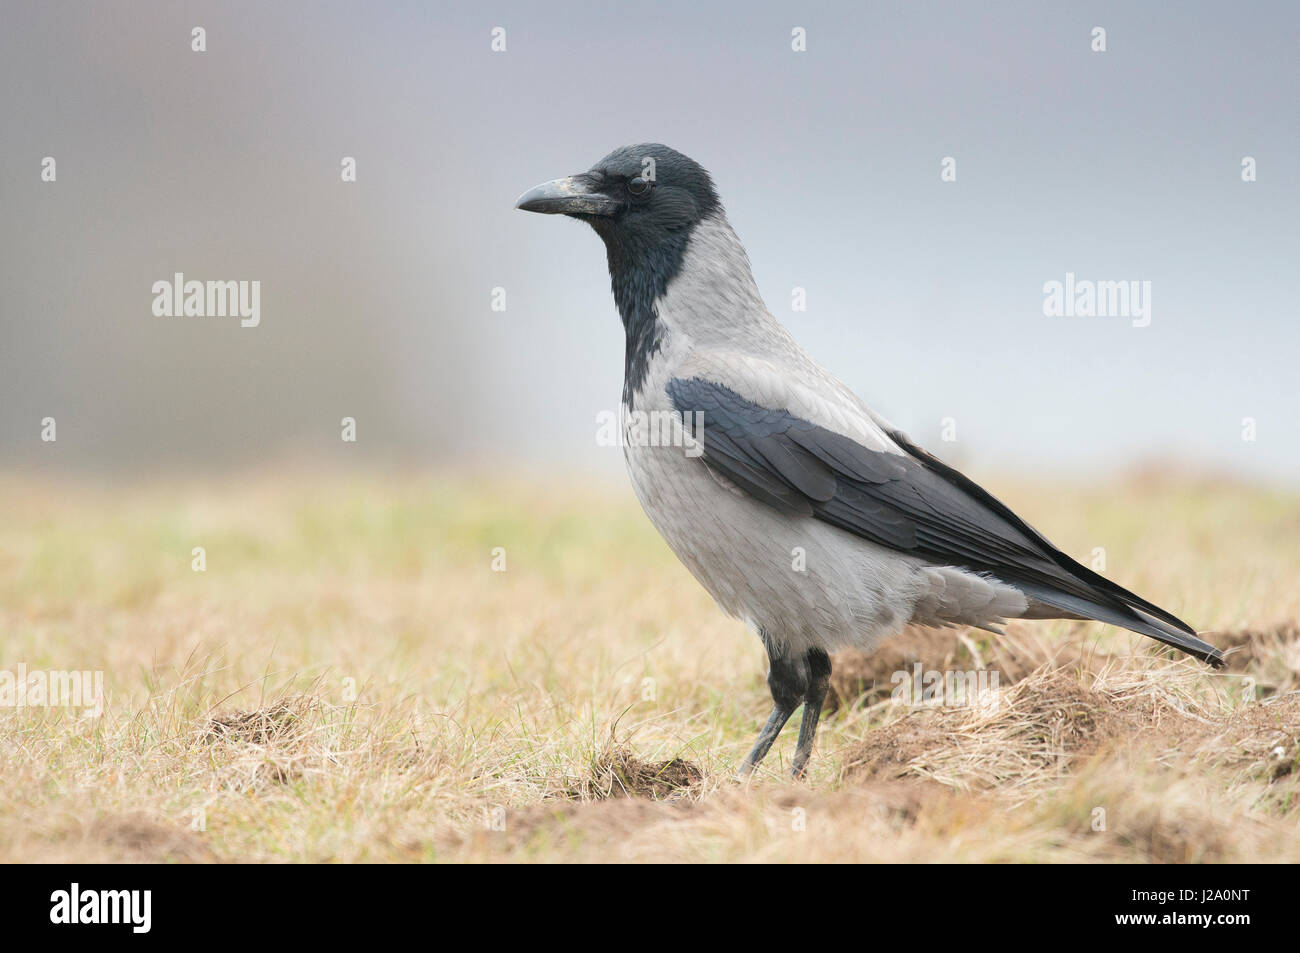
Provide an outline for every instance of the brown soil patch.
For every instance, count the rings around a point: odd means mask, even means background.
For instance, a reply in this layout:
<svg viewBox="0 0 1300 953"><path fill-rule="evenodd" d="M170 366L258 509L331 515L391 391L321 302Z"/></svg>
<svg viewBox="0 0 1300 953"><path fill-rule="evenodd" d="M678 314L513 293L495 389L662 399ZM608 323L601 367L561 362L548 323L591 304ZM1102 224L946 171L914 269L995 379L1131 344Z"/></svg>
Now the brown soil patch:
<svg viewBox="0 0 1300 953"><path fill-rule="evenodd" d="M1275 625L1262 628L1206 633L1205 639L1225 651L1227 671L1251 675L1254 680L1259 695L1300 690L1300 626L1292 620Z"/></svg>
<svg viewBox="0 0 1300 953"><path fill-rule="evenodd" d="M917 629L907 630L885 641L874 652L864 652L852 649L840 651L833 657L830 687L824 707L827 712L857 704L870 705L889 697L893 687L893 674L899 671L910 672L914 664L920 663L928 668L947 668L962 648L953 630Z"/></svg>
<svg viewBox="0 0 1300 953"><path fill-rule="evenodd" d="M218 862L218 858L201 836L182 825L168 822L140 812L135 813L102 815L85 822L65 822L25 842L22 856L28 861L42 863L98 863L133 864Z"/></svg>
<svg viewBox="0 0 1300 953"><path fill-rule="evenodd" d="M115 853L119 854L121 862L153 863L166 862L184 862L189 863L213 861L216 857L206 843L195 833L159 822L141 814L106 817L93 824L87 834L87 839L101 841Z"/></svg>
<svg viewBox="0 0 1300 953"><path fill-rule="evenodd" d="M636 757L626 745L619 744L606 749L593 759L587 776L565 791L563 796L583 800L598 800L628 797L658 800L682 795L703 779L703 771L692 762L678 758L657 762L647 762Z"/></svg>
<svg viewBox="0 0 1300 953"><path fill-rule="evenodd" d="M1088 628L1083 623L1073 626L1064 640L1049 641L1036 634L1032 626L1011 625L1003 636L972 630L909 628L868 653L852 649L839 652L832 659L831 687L824 709L828 711L856 705L869 706L888 699L895 686L895 673L911 674L918 663L924 670L949 671L953 670L997 672L1001 686L1019 682L1044 665L1067 662L1088 671L1099 672L1111 658L1093 645Z"/></svg>
<svg viewBox="0 0 1300 953"><path fill-rule="evenodd" d="M1292 693L1243 706L1216 730L1206 732L1197 752L1205 760L1218 767L1232 768L1250 776L1272 782L1300 779L1300 693Z"/></svg>
<svg viewBox="0 0 1300 953"><path fill-rule="evenodd" d="M560 844L576 840L614 843L634 832L654 824L682 817L696 803L688 800L659 801L630 797L621 797L597 801L553 800L541 805L494 811L485 815L485 820L459 829L444 830L437 840L440 849L452 851L469 847L496 855L502 852L512 853L531 847L544 851Z"/></svg>
<svg viewBox="0 0 1300 953"><path fill-rule="evenodd" d="M305 716L316 707L315 700L309 696L299 696L261 709L222 714L211 718L201 733L201 740L264 745L289 739L298 734Z"/></svg>
<svg viewBox="0 0 1300 953"><path fill-rule="evenodd" d="M1190 716L1181 700L1163 690L1158 680L1129 676L1105 681L1077 671L1045 668L997 693L984 706L908 709L902 718L874 731L845 757L845 777L851 780L923 778L960 789L985 789L1004 786L1019 794L1066 772L1077 757L1093 753L1113 741L1127 738L1155 723L1185 724Z"/></svg>
<svg viewBox="0 0 1300 953"><path fill-rule="evenodd" d="M243 790L290 783L304 776L309 764L321 761L325 754L314 750L311 742L313 722L323 709L321 702L312 695L294 696L260 709L222 714L212 717L198 732L199 741L219 748L222 785Z"/></svg>

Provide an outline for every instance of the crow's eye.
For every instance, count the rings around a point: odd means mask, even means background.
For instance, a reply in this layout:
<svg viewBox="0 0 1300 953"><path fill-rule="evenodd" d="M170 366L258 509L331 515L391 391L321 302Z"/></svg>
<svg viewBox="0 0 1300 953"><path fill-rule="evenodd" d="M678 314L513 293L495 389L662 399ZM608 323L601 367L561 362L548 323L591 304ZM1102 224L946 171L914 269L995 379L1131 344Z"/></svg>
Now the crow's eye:
<svg viewBox="0 0 1300 953"><path fill-rule="evenodd" d="M652 185L647 179L640 177L630 179L626 187L630 195L637 196L643 196L648 193Z"/></svg>

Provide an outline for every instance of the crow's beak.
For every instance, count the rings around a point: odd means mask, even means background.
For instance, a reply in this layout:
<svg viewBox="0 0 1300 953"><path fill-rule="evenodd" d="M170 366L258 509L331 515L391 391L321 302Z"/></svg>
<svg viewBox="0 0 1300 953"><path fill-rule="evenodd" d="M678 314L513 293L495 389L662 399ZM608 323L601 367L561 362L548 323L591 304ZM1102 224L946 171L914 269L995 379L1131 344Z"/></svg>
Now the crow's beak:
<svg viewBox="0 0 1300 953"><path fill-rule="evenodd" d="M593 178L586 173L545 182L523 194L516 203L516 209L547 214L569 214L607 216L613 215L619 208L618 201L600 190Z"/></svg>

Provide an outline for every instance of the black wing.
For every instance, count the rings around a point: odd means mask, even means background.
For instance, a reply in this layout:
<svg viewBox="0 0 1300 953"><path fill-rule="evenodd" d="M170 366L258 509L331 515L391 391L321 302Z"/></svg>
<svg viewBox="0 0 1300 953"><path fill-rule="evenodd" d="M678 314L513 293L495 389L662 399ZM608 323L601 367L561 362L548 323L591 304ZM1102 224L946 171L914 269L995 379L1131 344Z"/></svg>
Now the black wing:
<svg viewBox="0 0 1300 953"><path fill-rule="evenodd" d="M1149 636L1218 666L1223 662L1218 650L1195 637L1195 630L1171 614L1072 560L985 490L894 431L889 435L905 452L900 454L870 450L853 440L780 409L765 408L712 381L695 377L672 379L665 389L678 412L698 412L706 465L760 501L783 511L813 517L883 546L935 562L989 574L1022 590L1026 595L1064 612L1115 624Z"/></svg>

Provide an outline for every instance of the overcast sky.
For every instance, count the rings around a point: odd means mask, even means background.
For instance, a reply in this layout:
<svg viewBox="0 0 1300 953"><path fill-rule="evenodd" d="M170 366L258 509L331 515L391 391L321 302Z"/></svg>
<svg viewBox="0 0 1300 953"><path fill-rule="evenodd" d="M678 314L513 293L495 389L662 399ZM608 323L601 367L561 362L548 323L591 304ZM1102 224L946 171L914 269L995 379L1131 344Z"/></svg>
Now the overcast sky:
<svg viewBox="0 0 1300 953"><path fill-rule="evenodd" d="M622 469L621 451L596 445L596 415L620 400L623 342L599 240L581 223L514 211L514 198L539 181L579 171L622 143L661 140L710 168L769 306L811 353L885 415L944 457L1002 471L1107 470L1166 455L1208 468L1296 484L1300 468L1298 233L1300 158L1300 17L1294 4L788 3L105 3L0 1L0 467L230 467L306 454L329 460L511 461L604 474ZM244 328L237 318L155 316L151 286L179 271L188 279L260 281L260 324ZM1151 290L1147 315L1047 316L1044 284L1077 281L1135 281ZM357 418L357 444L339 441L342 417ZM356 158L357 182L341 182L342 157ZM57 442L41 441L42 418L57 419ZM791 310L792 289L805 288L807 310ZM56 181L42 181L43 158L55 158ZM942 181L943 158L955 159L956 181ZM205 30L206 52L191 49L193 28ZM491 309L493 288L505 288L505 311ZM1243 181L1243 158L1253 157L1256 181ZM505 51L493 51L493 28L504 28ZM1243 418L1253 418L1257 439L1243 440Z"/></svg>

